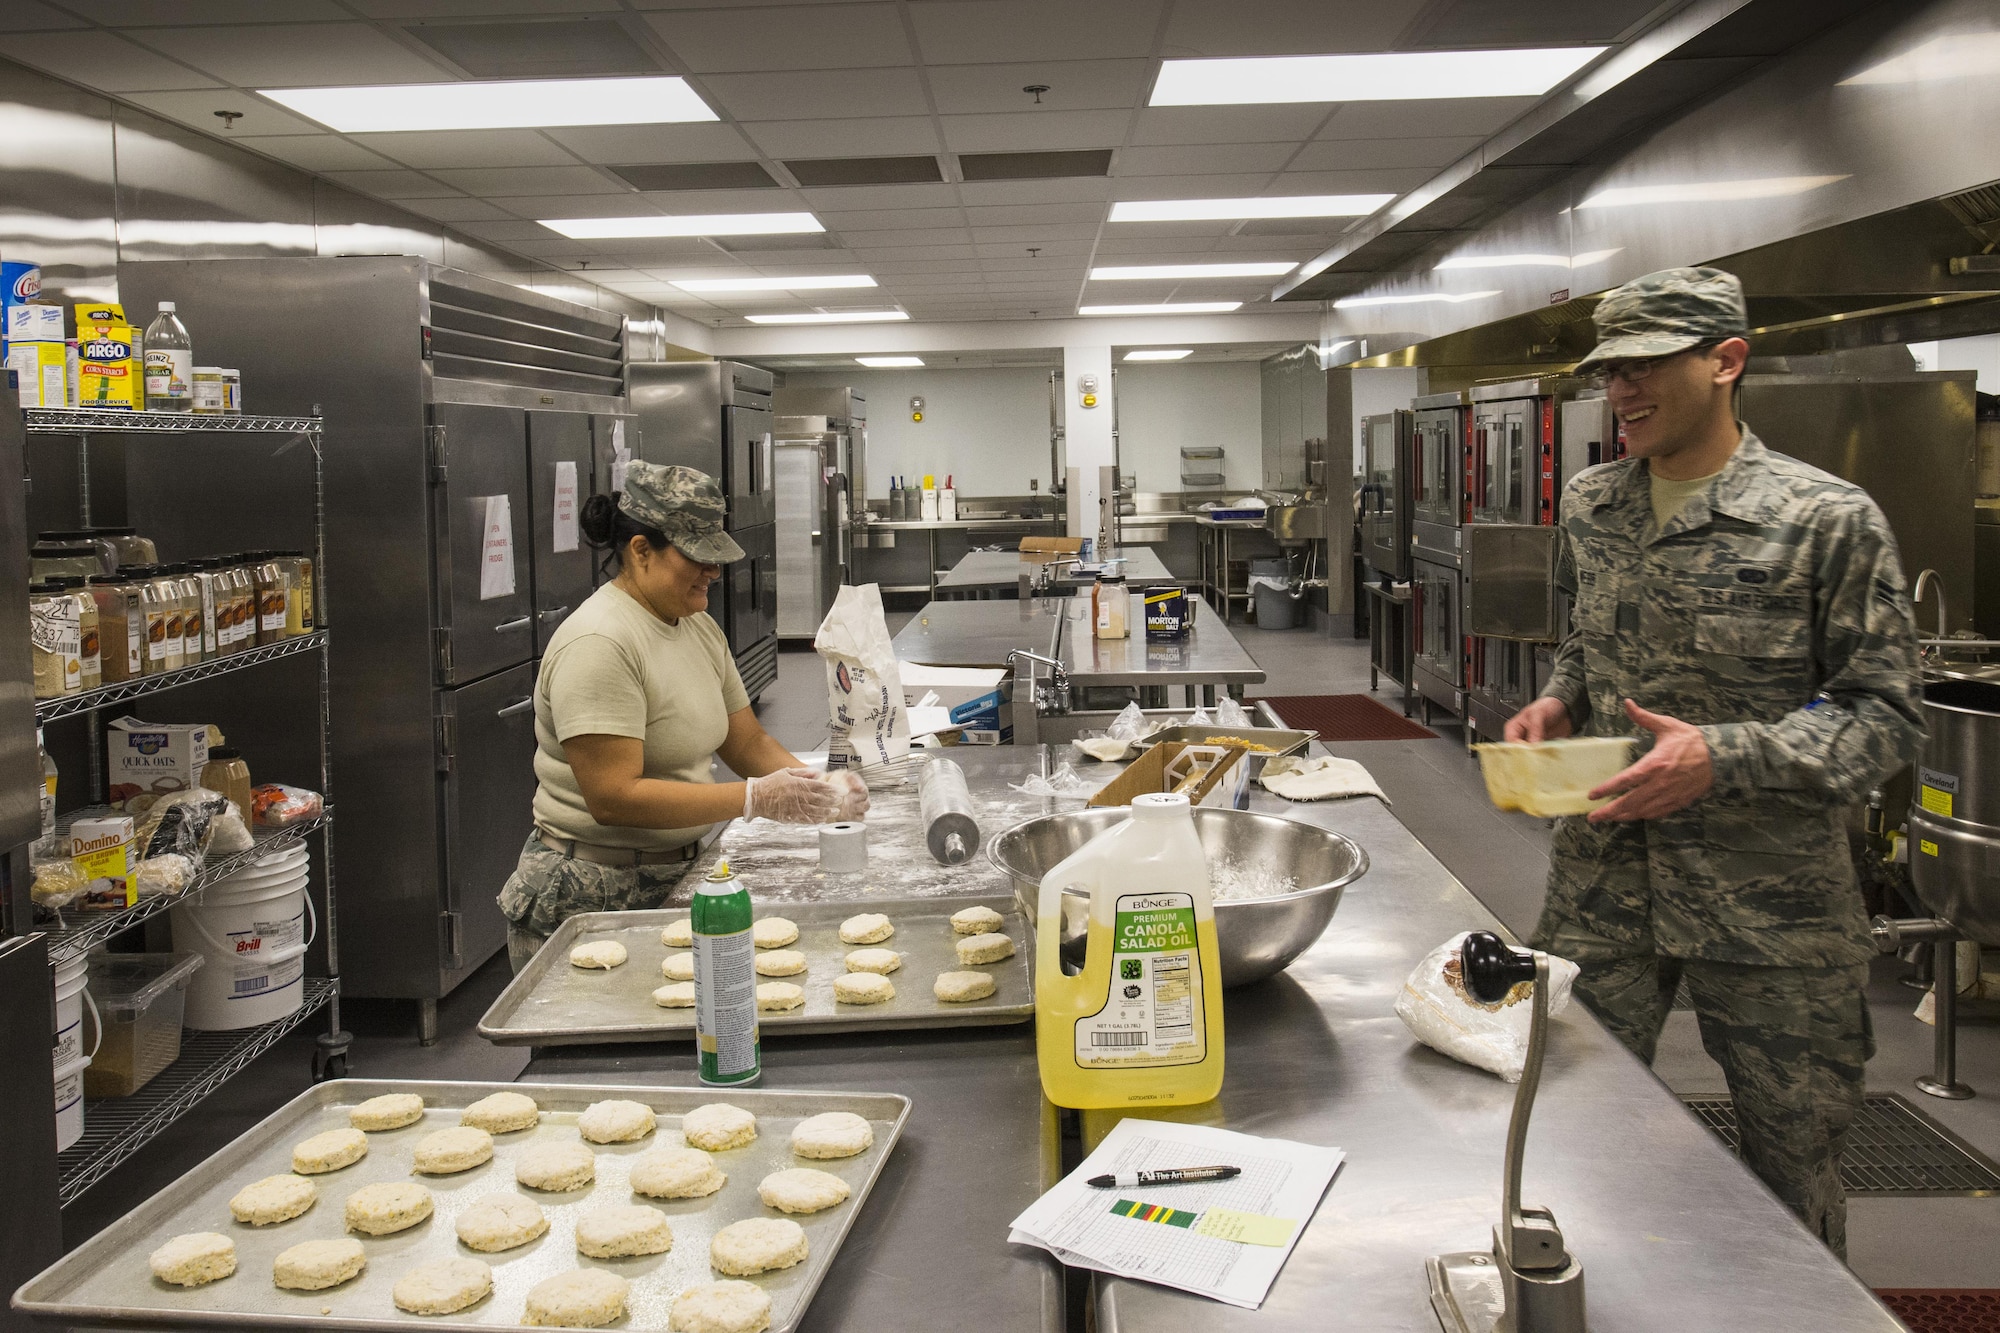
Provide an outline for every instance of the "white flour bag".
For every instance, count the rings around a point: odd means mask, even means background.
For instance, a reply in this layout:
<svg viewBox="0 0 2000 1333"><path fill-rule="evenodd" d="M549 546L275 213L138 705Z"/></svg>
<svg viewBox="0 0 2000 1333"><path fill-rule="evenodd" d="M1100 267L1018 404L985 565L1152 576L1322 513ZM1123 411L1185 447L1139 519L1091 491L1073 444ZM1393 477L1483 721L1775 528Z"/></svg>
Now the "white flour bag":
<svg viewBox="0 0 2000 1333"><path fill-rule="evenodd" d="M825 662L829 716L828 771L858 769L871 787L899 782L910 747L908 720L899 668L887 628L878 584L842 587L815 637L814 646Z"/></svg>
<svg viewBox="0 0 2000 1333"><path fill-rule="evenodd" d="M1430 952L1414 969L1396 997L1394 1011L1422 1043L1457 1060L1496 1073L1509 1082L1518 1082L1523 1074L1531 1026L1532 984L1518 983L1502 1001L1489 1005L1471 997L1460 974L1462 946L1468 932L1462 932ZM1550 955L1548 1010L1552 1018L1564 1011L1579 967L1570 961Z"/></svg>

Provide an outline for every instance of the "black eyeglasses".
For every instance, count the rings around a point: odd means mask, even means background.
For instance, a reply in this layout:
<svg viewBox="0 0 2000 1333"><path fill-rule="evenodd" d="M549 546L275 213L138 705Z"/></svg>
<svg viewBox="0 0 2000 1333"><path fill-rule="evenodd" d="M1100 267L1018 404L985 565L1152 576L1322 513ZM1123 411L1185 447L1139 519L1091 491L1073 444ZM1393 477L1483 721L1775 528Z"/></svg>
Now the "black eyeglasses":
<svg viewBox="0 0 2000 1333"><path fill-rule="evenodd" d="M1650 377L1658 366L1677 357L1713 349L1727 339L1716 339L1695 344L1680 351L1653 357L1637 358L1604 365L1585 378L1590 388L1602 390L1613 380L1620 380L1629 385L1635 385Z"/></svg>

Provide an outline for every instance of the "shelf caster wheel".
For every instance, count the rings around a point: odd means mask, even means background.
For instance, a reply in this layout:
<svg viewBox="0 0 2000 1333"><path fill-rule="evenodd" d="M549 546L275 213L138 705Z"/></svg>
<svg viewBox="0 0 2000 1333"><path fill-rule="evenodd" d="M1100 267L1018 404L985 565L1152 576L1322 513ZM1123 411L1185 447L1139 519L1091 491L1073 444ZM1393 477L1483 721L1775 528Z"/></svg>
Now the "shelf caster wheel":
<svg viewBox="0 0 2000 1333"><path fill-rule="evenodd" d="M346 1078L348 1074L347 1064L348 1050L352 1040L351 1034L344 1031L337 1033L324 1033L317 1036L313 1062L313 1081L317 1083Z"/></svg>

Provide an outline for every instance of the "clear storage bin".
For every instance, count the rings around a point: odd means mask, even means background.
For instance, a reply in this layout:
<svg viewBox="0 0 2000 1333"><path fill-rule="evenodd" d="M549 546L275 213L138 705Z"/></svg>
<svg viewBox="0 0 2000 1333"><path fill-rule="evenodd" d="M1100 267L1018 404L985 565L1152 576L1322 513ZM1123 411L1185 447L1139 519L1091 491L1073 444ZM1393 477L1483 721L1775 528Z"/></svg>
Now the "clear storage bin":
<svg viewBox="0 0 2000 1333"><path fill-rule="evenodd" d="M205 961L200 954L114 954L100 951L89 956L87 984L102 1025L102 1041L84 1077L84 1091L90 1099L130 1096L178 1059L188 982Z"/></svg>

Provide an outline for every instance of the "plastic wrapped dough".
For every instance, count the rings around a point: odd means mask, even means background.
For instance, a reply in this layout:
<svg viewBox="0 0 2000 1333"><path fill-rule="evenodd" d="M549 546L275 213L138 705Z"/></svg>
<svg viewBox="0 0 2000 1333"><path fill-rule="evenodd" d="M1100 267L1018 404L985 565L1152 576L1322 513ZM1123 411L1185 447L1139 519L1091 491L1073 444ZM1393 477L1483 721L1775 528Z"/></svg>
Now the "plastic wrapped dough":
<svg viewBox="0 0 2000 1333"><path fill-rule="evenodd" d="M1518 1082L1523 1074L1530 1033L1532 984L1520 983L1500 1002L1489 1004L1473 999L1460 978L1460 951L1468 932L1462 932L1430 952L1409 976L1393 1004L1396 1013L1422 1043L1457 1060L1496 1073L1509 1082ZM1553 1018L1567 1006L1571 986L1580 969L1568 960L1550 956L1548 1010Z"/></svg>
<svg viewBox="0 0 2000 1333"><path fill-rule="evenodd" d="M136 834L140 860L168 854L181 855L199 866L213 834L216 821L230 806L227 796L202 788L174 793L157 801L147 813Z"/></svg>

